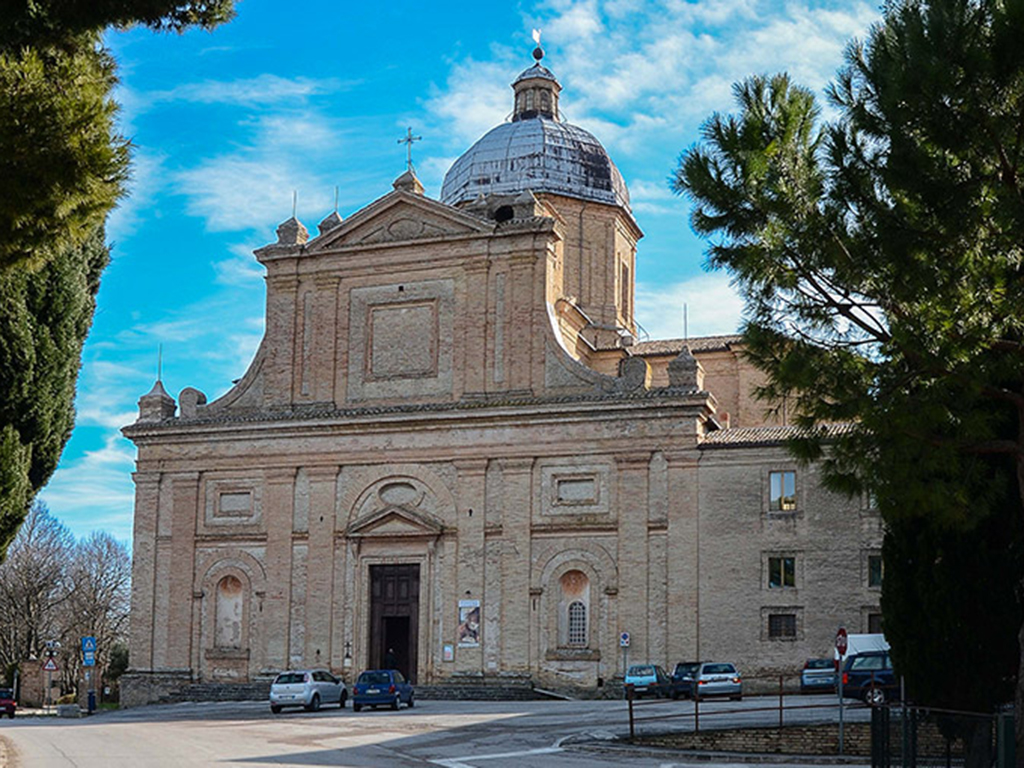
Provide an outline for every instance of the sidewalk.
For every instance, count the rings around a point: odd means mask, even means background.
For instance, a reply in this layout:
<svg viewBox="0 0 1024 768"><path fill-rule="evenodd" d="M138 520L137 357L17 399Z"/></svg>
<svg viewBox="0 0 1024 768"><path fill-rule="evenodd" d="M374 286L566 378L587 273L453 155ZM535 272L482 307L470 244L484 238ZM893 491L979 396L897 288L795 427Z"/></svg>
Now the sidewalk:
<svg viewBox="0 0 1024 768"><path fill-rule="evenodd" d="M748 768L752 765L765 765L774 768L808 768L812 766L852 768L870 768L870 761L861 756L845 757L837 756L735 753L687 750L647 746L636 746L621 742L615 742L603 741L578 742L564 745L574 751L602 753L608 755L621 755L624 764L631 757L647 757L664 760L678 766L734 766L738 768Z"/></svg>

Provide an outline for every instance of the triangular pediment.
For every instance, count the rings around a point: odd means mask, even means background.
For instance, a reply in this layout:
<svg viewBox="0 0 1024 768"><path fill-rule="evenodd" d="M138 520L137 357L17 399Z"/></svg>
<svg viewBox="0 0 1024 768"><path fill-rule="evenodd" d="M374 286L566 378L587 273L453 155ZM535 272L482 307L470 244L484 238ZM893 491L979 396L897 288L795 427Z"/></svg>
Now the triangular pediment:
<svg viewBox="0 0 1024 768"><path fill-rule="evenodd" d="M444 532L443 526L435 520L421 513L411 511L402 507L389 507L373 513L353 522L346 532L349 537L365 538L374 537L437 537Z"/></svg>
<svg viewBox="0 0 1024 768"><path fill-rule="evenodd" d="M346 247L384 243L395 243L440 237L493 232L494 224L429 198L400 190L396 190L370 204L324 234L308 243L307 252L321 252Z"/></svg>

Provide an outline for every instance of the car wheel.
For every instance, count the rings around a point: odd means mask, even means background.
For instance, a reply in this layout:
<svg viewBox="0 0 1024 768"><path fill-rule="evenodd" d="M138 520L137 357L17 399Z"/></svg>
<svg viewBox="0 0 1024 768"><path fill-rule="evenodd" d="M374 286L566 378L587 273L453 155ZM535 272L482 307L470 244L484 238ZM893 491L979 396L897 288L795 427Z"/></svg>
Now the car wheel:
<svg viewBox="0 0 1024 768"><path fill-rule="evenodd" d="M354 712L359 712L361 711L362 705L361 705L357 703L353 703L353 707L352 707Z"/></svg>
<svg viewBox="0 0 1024 768"><path fill-rule="evenodd" d="M399 710L400 695L396 694L395 698L391 704L391 709L395 711Z"/></svg>
<svg viewBox="0 0 1024 768"><path fill-rule="evenodd" d="M680 692L675 690L672 694L672 699L674 700L678 700L680 696Z"/></svg>
<svg viewBox="0 0 1024 768"><path fill-rule="evenodd" d="M864 699L867 704L873 706L879 706L885 703L886 697L885 691L883 689L875 687L870 687L865 694Z"/></svg>
<svg viewBox="0 0 1024 768"><path fill-rule="evenodd" d="M343 691L340 697L339 702L339 708L343 709L346 707L347 697L347 692Z"/></svg>
<svg viewBox="0 0 1024 768"><path fill-rule="evenodd" d="M314 712L320 710L320 699L319 694L315 694L309 704L305 707L307 711L312 711Z"/></svg>
<svg viewBox="0 0 1024 768"><path fill-rule="evenodd" d="M741 701L742 699L742 694L736 694L738 695L730 696L731 700L736 701Z"/></svg>
<svg viewBox="0 0 1024 768"><path fill-rule="evenodd" d="M273 714L280 714L283 708L279 705L271 705L270 709Z"/></svg>

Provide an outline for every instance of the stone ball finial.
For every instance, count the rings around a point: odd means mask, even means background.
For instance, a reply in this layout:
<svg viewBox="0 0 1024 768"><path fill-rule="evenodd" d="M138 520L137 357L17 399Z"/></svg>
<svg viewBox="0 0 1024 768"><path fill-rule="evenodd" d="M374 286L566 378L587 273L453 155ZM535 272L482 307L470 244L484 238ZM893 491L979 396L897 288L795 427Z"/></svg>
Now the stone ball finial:
<svg viewBox="0 0 1024 768"><path fill-rule="evenodd" d="M543 58L545 54L542 48L539 45L533 50L532 54L533 58L539 63Z"/></svg>

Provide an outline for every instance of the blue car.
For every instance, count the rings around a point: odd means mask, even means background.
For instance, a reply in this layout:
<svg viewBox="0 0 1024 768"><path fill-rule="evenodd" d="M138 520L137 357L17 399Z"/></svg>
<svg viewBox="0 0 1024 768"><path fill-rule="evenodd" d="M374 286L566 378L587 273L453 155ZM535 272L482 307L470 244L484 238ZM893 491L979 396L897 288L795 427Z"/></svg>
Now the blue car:
<svg viewBox="0 0 1024 768"><path fill-rule="evenodd" d="M414 694L412 686L398 670L368 670L361 673L352 689L353 710L357 712L361 710L363 706L390 706L394 711L399 708L400 703L404 702L410 708L414 706Z"/></svg>
<svg viewBox="0 0 1024 768"><path fill-rule="evenodd" d="M872 651L849 656L846 661L842 674L843 697L862 699L869 705L877 706L895 698L899 699L899 686L888 651Z"/></svg>

